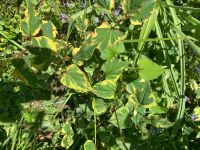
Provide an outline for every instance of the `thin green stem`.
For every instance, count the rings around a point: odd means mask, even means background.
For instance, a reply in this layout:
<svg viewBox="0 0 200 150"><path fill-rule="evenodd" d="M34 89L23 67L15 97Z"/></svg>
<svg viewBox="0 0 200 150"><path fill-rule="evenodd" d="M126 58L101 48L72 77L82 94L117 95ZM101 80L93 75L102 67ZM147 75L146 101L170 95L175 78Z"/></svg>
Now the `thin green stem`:
<svg viewBox="0 0 200 150"><path fill-rule="evenodd" d="M118 118L115 107L114 105L114 113L116 118L117 124L119 131L121 140L123 145L126 150L128 150L128 148L125 143L123 136L122 131L120 127Z"/></svg>
<svg viewBox="0 0 200 150"><path fill-rule="evenodd" d="M54 116L53 119L54 117L54 122L55 120L55 119L59 113L63 108L68 101L71 97L73 94L74 93L70 93L69 95L64 102L57 112Z"/></svg>
<svg viewBox="0 0 200 150"><path fill-rule="evenodd" d="M177 37L165 38L159 38L151 39L153 38L142 39L138 39L124 40L121 42L126 43L130 43L145 42L152 42L167 41L176 40L180 39L184 39L187 37L179 37L181 36ZM192 37L187 36L188 39L189 37L189 39Z"/></svg>
<svg viewBox="0 0 200 150"><path fill-rule="evenodd" d="M96 139L97 131L97 122L96 118L97 120L96 111L96 100L97 99L93 98L94 104L94 132L95 130L94 134L95 140L95 145L97 149L97 144L96 146L97 142L97 137Z"/></svg>

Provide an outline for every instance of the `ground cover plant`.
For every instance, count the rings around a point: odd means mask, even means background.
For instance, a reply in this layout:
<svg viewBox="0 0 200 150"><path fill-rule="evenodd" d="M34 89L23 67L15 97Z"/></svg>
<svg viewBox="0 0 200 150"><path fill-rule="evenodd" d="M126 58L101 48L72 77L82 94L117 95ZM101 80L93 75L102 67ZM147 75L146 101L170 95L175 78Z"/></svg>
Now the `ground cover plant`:
<svg viewBox="0 0 200 150"><path fill-rule="evenodd" d="M185 1L181 0L75 0L9 0L0 4L0 105L0 149L6 150L51 149L115 150L172 149L198 149L200 140L200 108L199 104L200 94L200 44L199 40L200 28L200 0Z"/></svg>

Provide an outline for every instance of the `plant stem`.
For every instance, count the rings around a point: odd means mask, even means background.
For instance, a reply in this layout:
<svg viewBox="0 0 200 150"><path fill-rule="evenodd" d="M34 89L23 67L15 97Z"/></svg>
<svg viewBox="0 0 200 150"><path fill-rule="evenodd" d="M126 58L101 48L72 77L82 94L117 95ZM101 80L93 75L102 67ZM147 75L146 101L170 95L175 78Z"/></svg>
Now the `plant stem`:
<svg viewBox="0 0 200 150"><path fill-rule="evenodd" d="M97 144L96 146L97 140L96 136L97 134L97 127L96 123L97 125L96 114L96 100L97 99L93 98L94 102L94 108L95 106L94 111L94 124L95 122L94 127L94 131L95 131L94 135L95 139L95 144L97 150Z"/></svg>
<svg viewBox="0 0 200 150"><path fill-rule="evenodd" d="M114 107L114 111L117 122L117 125L119 129L120 136L122 143L126 150L128 150L128 147L126 145L124 140L122 131L119 125L119 122L116 111L115 106Z"/></svg>

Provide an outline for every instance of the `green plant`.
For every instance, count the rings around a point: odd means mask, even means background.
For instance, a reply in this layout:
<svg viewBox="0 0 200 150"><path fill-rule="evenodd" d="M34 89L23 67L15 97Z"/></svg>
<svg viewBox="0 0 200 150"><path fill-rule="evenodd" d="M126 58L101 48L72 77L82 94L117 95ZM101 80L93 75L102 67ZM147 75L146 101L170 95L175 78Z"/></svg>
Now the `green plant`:
<svg viewBox="0 0 200 150"><path fill-rule="evenodd" d="M18 126L10 147L19 146L25 149L30 147L29 142L34 143L34 148L48 148L81 149L142 149L146 148L153 149L171 148L176 149L195 149L198 145L199 137L199 106L198 101L200 93L199 78L199 57L200 51L198 33L199 20L194 15L200 9L181 6L175 6L171 0L124 0L118 1L110 0L86 1L82 0L73 2L67 0L69 8L74 8L82 3L77 9L68 9L64 14L59 6L61 2L56 1L54 9L48 0L40 3L27 0L25 13L20 25L20 31L22 35L21 41L16 41L1 31L2 36L18 48L16 53L9 56L8 62L14 67L13 76L32 89L43 90L52 93L50 98L55 104L58 99L60 105L56 108L49 103L45 104L41 102L37 109L31 109L23 112L24 125L30 127L29 131L41 129L40 133L30 132L26 142L19 142L22 137L24 130ZM65 37L58 34L62 23L67 27ZM45 128L41 125L48 120L53 121ZM185 3L185 6L191 6L193 3ZM182 10L187 10L193 12L189 14ZM61 16L61 22L58 21L59 12ZM42 112L51 112L49 116ZM15 91L21 91L16 86ZM187 29L191 25L193 30ZM41 105L46 106L40 110Z"/></svg>

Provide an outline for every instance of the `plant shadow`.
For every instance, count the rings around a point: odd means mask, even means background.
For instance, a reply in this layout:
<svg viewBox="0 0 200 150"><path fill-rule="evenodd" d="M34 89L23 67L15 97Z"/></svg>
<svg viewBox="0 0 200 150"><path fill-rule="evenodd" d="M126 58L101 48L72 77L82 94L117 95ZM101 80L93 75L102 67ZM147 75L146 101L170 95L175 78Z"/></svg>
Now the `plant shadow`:
<svg viewBox="0 0 200 150"><path fill-rule="evenodd" d="M22 116L22 103L26 103L34 101L46 100L50 100L51 98L51 91L48 91L44 89L39 88L35 88L35 89L28 86L21 82L0 82L0 121L5 122L13 122L20 119Z"/></svg>

